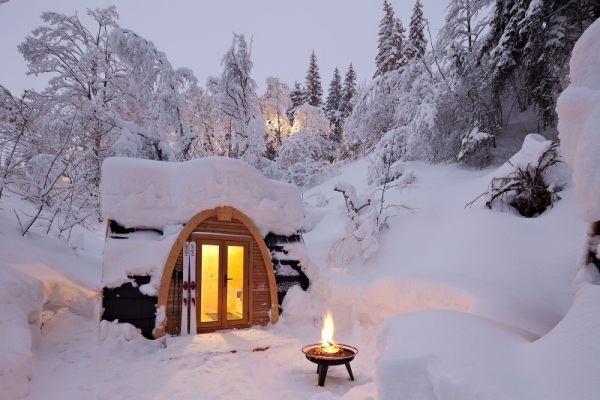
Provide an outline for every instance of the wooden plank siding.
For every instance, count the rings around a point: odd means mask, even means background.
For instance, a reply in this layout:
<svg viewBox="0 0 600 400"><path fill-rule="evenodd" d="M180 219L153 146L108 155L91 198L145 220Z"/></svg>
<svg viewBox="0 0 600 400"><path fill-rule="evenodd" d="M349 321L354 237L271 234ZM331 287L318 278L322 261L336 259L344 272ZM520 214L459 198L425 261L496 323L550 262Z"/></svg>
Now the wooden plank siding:
<svg viewBox="0 0 600 400"><path fill-rule="evenodd" d="M219 221L216 215L206 219L193 229L193 234L237 235L244 236L244 240L249 241L250 245L249 266L248 271L250 278L249 309L249 325L266 325L270 322L271 298L266 268L272 268L271 264L266 266L259 247L252 234L242 222L235 218L228 221ZM178 335L180 330L181 310L181 287L177 285L177 279L176 274L181 274L182 268L182 256L181 251L175 265L167 299L167 317L166 332L171 335ZM187 240L192 240L190 235ZM233 240L236 238L227 238Z"/></svg>
<svg viewBox="0 0 600 400"><path fill-rule="evenodd" d="M166 332L173 336L177 336L180 335L182 304L182 292L183 270L183 255L180 253L175 265L171 279L171 282L167 300L167 307L166 311L167 319Z"/></svg>

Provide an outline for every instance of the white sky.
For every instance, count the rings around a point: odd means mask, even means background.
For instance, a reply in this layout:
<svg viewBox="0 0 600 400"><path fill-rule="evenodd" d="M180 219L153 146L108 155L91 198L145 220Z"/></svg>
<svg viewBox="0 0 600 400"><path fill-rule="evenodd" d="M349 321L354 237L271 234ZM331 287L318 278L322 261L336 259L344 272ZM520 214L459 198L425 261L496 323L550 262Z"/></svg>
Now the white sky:
<svg viewBox="0 0 600 400"><path fill-rule="evenodd" d="M295 79L303 84L312 50L316 52L325 95L334 69L338 67L343 76L352 61L360 83L369 81L374 72L374 59L376 52L378 25L383 15L382 6L384 0L300 0L292 2L285 0L204 0L191 1L179 0L53 0L11 0L0 5L0 83L16 94L27 88L42 89L48 77L26 77L26 64L16 48L35 27L42 25L40 16L43 11L54 11L70 15L77 11L83 20L87 9L115 4L120 15L119 24L154 42L158 49L165 52L174 67L189 67L194 71L201 85L205 85L207 76L221 74L221 59L231 44L232 32L244 34L248 41L253 37L252 58L254 65L252 75L262 92L267 76L276 76L292 87ZM442 24L447 0L423 0L425 17L430 21L433 36ZM415 0L390 0L397 15L407 29Z"/></svg>

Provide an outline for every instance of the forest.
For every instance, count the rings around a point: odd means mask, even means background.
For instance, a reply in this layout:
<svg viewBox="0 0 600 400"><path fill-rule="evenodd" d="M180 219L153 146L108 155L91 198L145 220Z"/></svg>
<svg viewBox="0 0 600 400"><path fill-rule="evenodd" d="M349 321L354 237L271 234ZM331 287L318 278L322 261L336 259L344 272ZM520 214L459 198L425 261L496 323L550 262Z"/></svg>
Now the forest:
<svg viewBox="0 0 600 400"><path fill-rule="evenodd" d="M234 33L230 47L221 58L222 72L201 84L189 68L174 68L164 53L139 34L119 25L116 6L86 11L93 23L85 25L78 16L44 12L41 26L33 30L18 47L31 74L47 76L48 84L41 92L12 93L0 84L0 203L9 191L34 204L36 212L14 211L23 236L35 225L48 231L53 227L67 240L74 226L101 219L99 196L102 162L108 157L117 156L166 161L181 161L217 155L242 159L272 179L290 182L305 190L334 175L338 165L369 155L369 183L382 186L403 178L402 162L420 160L435 163L460 162L477 168L506 161L495 154L496 140L507 133L513 120L527 114L530 122L529 131L557 141L556 99L569 83L568 61L575 42L600 13L598 0L451 0L446 9L445 24L433 41L421 1L417 0L406 26L388 1L384 0L378 35L375 73L368 84L359 85L352 64L336 70L325 94L315 53L310 54L306 76L290 84L270 76L263 94L252 77L251 42L241 33Z"/></svg>

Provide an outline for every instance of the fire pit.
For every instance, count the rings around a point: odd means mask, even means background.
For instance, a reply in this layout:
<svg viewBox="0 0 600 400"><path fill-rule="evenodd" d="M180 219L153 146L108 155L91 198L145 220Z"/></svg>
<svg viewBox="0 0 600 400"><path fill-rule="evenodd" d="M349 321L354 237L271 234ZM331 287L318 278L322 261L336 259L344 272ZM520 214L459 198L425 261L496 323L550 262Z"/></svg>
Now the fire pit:
<svg viewBox="0 0 600 400"><path fill-rule="evenodd" d="M302 348L302 351L308 360L317 364L317 372L319 375L318 382L318 386L324 387L325 381L329 366L345 365L351 379L353 382L354 378L350 364L358 353L357 349L351 346L343 344L337 344L332 341L333 331L333 319L329 313L324 320L324 327L322 331L322 343L308 345Z"/></svg>

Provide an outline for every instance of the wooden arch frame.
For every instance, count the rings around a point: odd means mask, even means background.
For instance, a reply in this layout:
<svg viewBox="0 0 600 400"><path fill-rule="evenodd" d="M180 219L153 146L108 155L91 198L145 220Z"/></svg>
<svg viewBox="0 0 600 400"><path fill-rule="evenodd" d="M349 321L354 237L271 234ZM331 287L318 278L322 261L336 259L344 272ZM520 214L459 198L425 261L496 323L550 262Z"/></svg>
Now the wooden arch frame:
<svg viewBox="0 0 600 400"><path fill-rule="evenodd" d="M272 264L270 253L260 233L251 219L239 211L230 206L225 206L200 212L190 219L176 239L170 251L162 274L157 303L157 310L161 307L166 307L171 278L178 257L182 250L184 243L198 225L207 219L216 216L219 221L230 221L234 218L239 220L249 231L257 244L263 259L267 274L271 303L270 311L271 323L276 323L279 318L279 312L275 276L273 268L269 268ZM164 336L166 327L166 319L163 319L160 325L155 328L153 332L154 337L157 338Z"/></svg>

